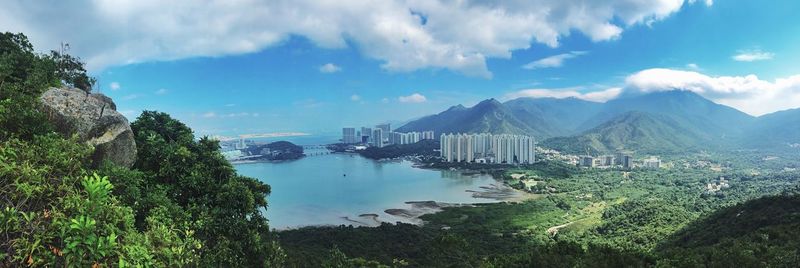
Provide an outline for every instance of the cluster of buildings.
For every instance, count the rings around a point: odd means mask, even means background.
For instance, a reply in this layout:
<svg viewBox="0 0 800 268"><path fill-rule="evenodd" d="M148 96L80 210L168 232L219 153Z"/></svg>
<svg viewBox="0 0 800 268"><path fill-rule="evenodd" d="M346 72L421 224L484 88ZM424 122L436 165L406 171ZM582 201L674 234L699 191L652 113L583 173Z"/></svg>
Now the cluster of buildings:
<svg viewBox="0 0 800 268"><path fill-rule="evenodd" d="M622 151L612 155L606 155L595 157L587 155L579 157L576 164L583 167L593 168L596 167L610 167L619 166L625 169L631 169L635 167L653 169L657 169L661 167L661 161L658 157L652 156L635 163L632 152L628 151Z"/></svg>
<svg viewBox="0 0 800 268"><path fill-rule="evenodd" d="M726 177L720 177L718 181L716 182L711 182L706 185L706 192L709 194L713 194L718 192L723 189L729 188L730 186L728 182L729 181L724 178Z"/></svg>
<svg viewBox="0 0 800 268"><path fill-rule="evenodd" d="M377 147L381 147L392 144L411 144L416 143L422 140L430 139L434 139L434 131L410 132L405 133L397 132L393 132L389 123L376 125L374 128L366 127L362 127L358 130L352 127L345 127L342 131L342 142L346 144L362 144Z"/></svg>
<svg viewBox="0 0 800 268"><path fill-rule="evenodd" d="M451 162L499 163L518 164L527 164L535 162L535 157L536 143L534 137L521 135L499 134L490 134L486 133L474 134L462 134L442 134L440 137L440 153L444 161Z"/></svg>
<svg viewBox="0 0 800 268"><path fill-rule="evenodd" d="M581 156L578 161L579 166L592 168L593 167L605 167L620 166L624 168L629 169L634 167L634 159L631 152L627 151L620 151L613 155L606 155L595 157L589 155Z"/></svg>

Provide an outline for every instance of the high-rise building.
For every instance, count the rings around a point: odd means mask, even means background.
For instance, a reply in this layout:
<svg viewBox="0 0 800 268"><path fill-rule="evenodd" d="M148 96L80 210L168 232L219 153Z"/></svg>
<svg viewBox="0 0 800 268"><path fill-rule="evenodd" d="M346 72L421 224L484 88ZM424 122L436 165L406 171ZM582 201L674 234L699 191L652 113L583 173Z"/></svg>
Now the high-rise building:
<svg viewBox="0 0 800 268"><path fill-rule="evenodd" d="M424 131L421 133L422 137L421 139L427 139L431 140L435 139L434 135L434 131Z"/></svg>
<svg viewBox="0 0 800 268"><path fill-rule="evenodd" d="M342 142L348 144L350 144L357 143L358 139L356 137L356 132L355 128L350 127L347 127L343 128L343 133Z"/></svg>
<svg viewBox="0 0 800 268"><path fill-rule="evenodd" d="M630 155L626 154L622 156L621 166L626 169L631 169L633 166L633 157Z"/></svg>
<svg viewBox="0 0 800 268"><path fill-rule="evenodd" d="M440 155L445 161L452 162L468 162L522 164L529 164L535 162L535 139L530 136L499 134L492 134L483 133L479 134L442 134L440 137Z"/></svg>
<svg viewBox="0 0 800 268"><path fill-rule="evenodd" d="M364 127L362 127L361 130L362 136L358 139L360 139L362 143L372 143L371 137L372 133L372 128Z"/></svg>
<svg viewBox="0 0 800 268"><path fill-rule="evenodd" d="M402 133L398 132L384 133L389 144L411 144L416 143L422 140L429 139L434 139L433 131L425 131L421 132L412 132Z"/></svg>
<svg viewBox="0 0 800 268"><path fill-rule="evenodd" d="M634 154L630 151L618 151L615 156L614 163L617 165L623 165L623 159L625 155L633 156L631 155Z"/></svg>
<svg viewBox="0 0 800 268"><path fill-rule="evenodd" d="M383 130L379 128L375 128L377 129L373 129L372 135L371 140L372 138L372 145L379 148L383 147Z"/></svg>
<svg viewBox="0 0 800 268"><path fill-rule="evenodd" d="M387 124L382 124L376 125L376 128L382 129L383 133L389 133L391 132L391 128L390 123L385 123Z"/></svg>
<svg viewBox="0 0 800 268"><path fill-rule="evenodd" d="M240 138L239 142L236 143L234 147L235 149L240 150L247 148L247 146L245 142L244 138Z"/></svg>

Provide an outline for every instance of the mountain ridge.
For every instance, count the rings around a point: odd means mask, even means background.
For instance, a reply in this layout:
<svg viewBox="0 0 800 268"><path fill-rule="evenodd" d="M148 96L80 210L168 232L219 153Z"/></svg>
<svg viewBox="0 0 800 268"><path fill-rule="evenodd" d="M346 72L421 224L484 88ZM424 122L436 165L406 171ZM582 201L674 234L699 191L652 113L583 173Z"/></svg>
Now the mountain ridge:
<svg viewBox="0 0 800 268"><path fill-rule="evenodd" d="M757 117L742 112L732 107L716 103L693 92L685 90L670 90L636 94L627 94L604 103L586 101L576 98L530 98L526 97L500 102L493 98L485 100L469 108L462 105L455 105L440 113L420 118L400 127L397 131L411 131L434 130L436 134L449 133L477 133L482 132L532 135L551 148L570 151L583 151L587 148L603 152L613 151L619 147L652 152L677 152L694 149L729 149L755 147L783 147L800 143L800 109L781 111Z"/></svg>

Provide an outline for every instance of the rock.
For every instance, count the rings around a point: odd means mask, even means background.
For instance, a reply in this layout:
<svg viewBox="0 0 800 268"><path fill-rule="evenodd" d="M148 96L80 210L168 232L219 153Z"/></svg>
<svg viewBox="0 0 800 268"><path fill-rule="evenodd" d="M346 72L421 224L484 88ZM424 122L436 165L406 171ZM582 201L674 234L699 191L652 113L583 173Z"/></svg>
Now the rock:
<svg viewBox="0 0 800 268"><path fill-rule="evenodd" d="M107 104L111 109L116 111L116 105L111 98L101 93L92 93L91 96Z"/></svg>
<svg viewBox="0 0 800 268"><path fill-rule="evenodd" d="M121 166L131 167L136 159L136 146L133 133L128 121L124 116L116 111L116 106L112 99L102 94L88 94L84 91L78 89L62 88L50 88L40 98L42 104L41 109L47 116L48 120L54 125L57 131L66 136L77 135L80 140L94 146L95 150L92 159L94 165L98 165L107 160Z"/></svg>

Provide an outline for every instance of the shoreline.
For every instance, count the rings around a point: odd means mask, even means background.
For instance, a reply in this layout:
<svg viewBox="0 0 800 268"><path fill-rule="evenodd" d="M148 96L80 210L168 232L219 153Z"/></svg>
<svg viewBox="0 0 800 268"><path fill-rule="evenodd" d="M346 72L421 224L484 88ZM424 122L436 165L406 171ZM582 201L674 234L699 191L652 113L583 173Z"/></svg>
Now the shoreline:
<svg viewBox="0 0 800 268"><path fill-rule="evenodd" d="M433 167L406 157L386 159L370 159L353 152L336 152L332 154L357 155L376 162L397 161L412 161L412 168L442 171L457 171L465 175L490 175L494 182L487 185L480 185L477 190L465 190L474 200L473 202L459 203L442 202L431 200L413 200L403 202L408 207L402 208L388 208L381 212L391 217L384 217L374 212L367 212L357 215L346 215L338 217L345 222L341 224L326 224L295 226L272 229L279 232L307 228L316 228L333 227L350 224L359 227L377 227L384 223L394 224L400 222L422 226L426 222L419 218L424 215L433 214L440 212L447 208L458 207L469 207L485 204L506 202L511 203L517 203L537 198L538 195L526 192L513 188L504 181L498 178L491 173L484 170L476 170L467 168L449 169ZM304 159L303 158L288 160L252 160L231 162L232 165L264 163L280 163Z"/></svg>
<svg viewBox="0 0 800 268"><path fill-rule="evenodd" d="M408 201L404 203L412 207L406 209L400 208L393 208L384 210L385 213L409 221L409 223L421 226L426 223L419 217L429 214L434 214L442 211L447 208L456 207L471 207L486 204L506 202L507 203L518 203L537 198L537 195L521 191L513 188L500 181L496 181L499 183L486 186L480 186L481 190L467 190L464 192L472 193L472 197L476 199L488 199L495 202L480 202L458 203L453 203L433 201Z"/></svg>
<svg viewBox="0 0 800 268"><path fill-rule="evenodd" d="M462 207L472 207L487 204L499 203L503 202L508 203L518 203L533 199L538 198L538 195L525 192L507 186L498 181L499 184L491 184L488 186L480 186L481 190L466 190L465 192L472 193L473 198L478 199L488 199L489 202L481 202L477 200L474 202L460 203L442 202L429 200L425 201L407 201L403 203L410 207L404 208L388 208L382 212L396 219L386 218L381 218L379 214L375 213L363 213L356 216L342 216L339 218L356 227L363 227L372 228L377 227L385 223L392 224L399 222L421 226L427 223L420 218L425 215L438 213L447 208ZM346 224L327 224L309 225L277 228L272 229L279 232L306 228L320 228L341 226Z"/></svg>

